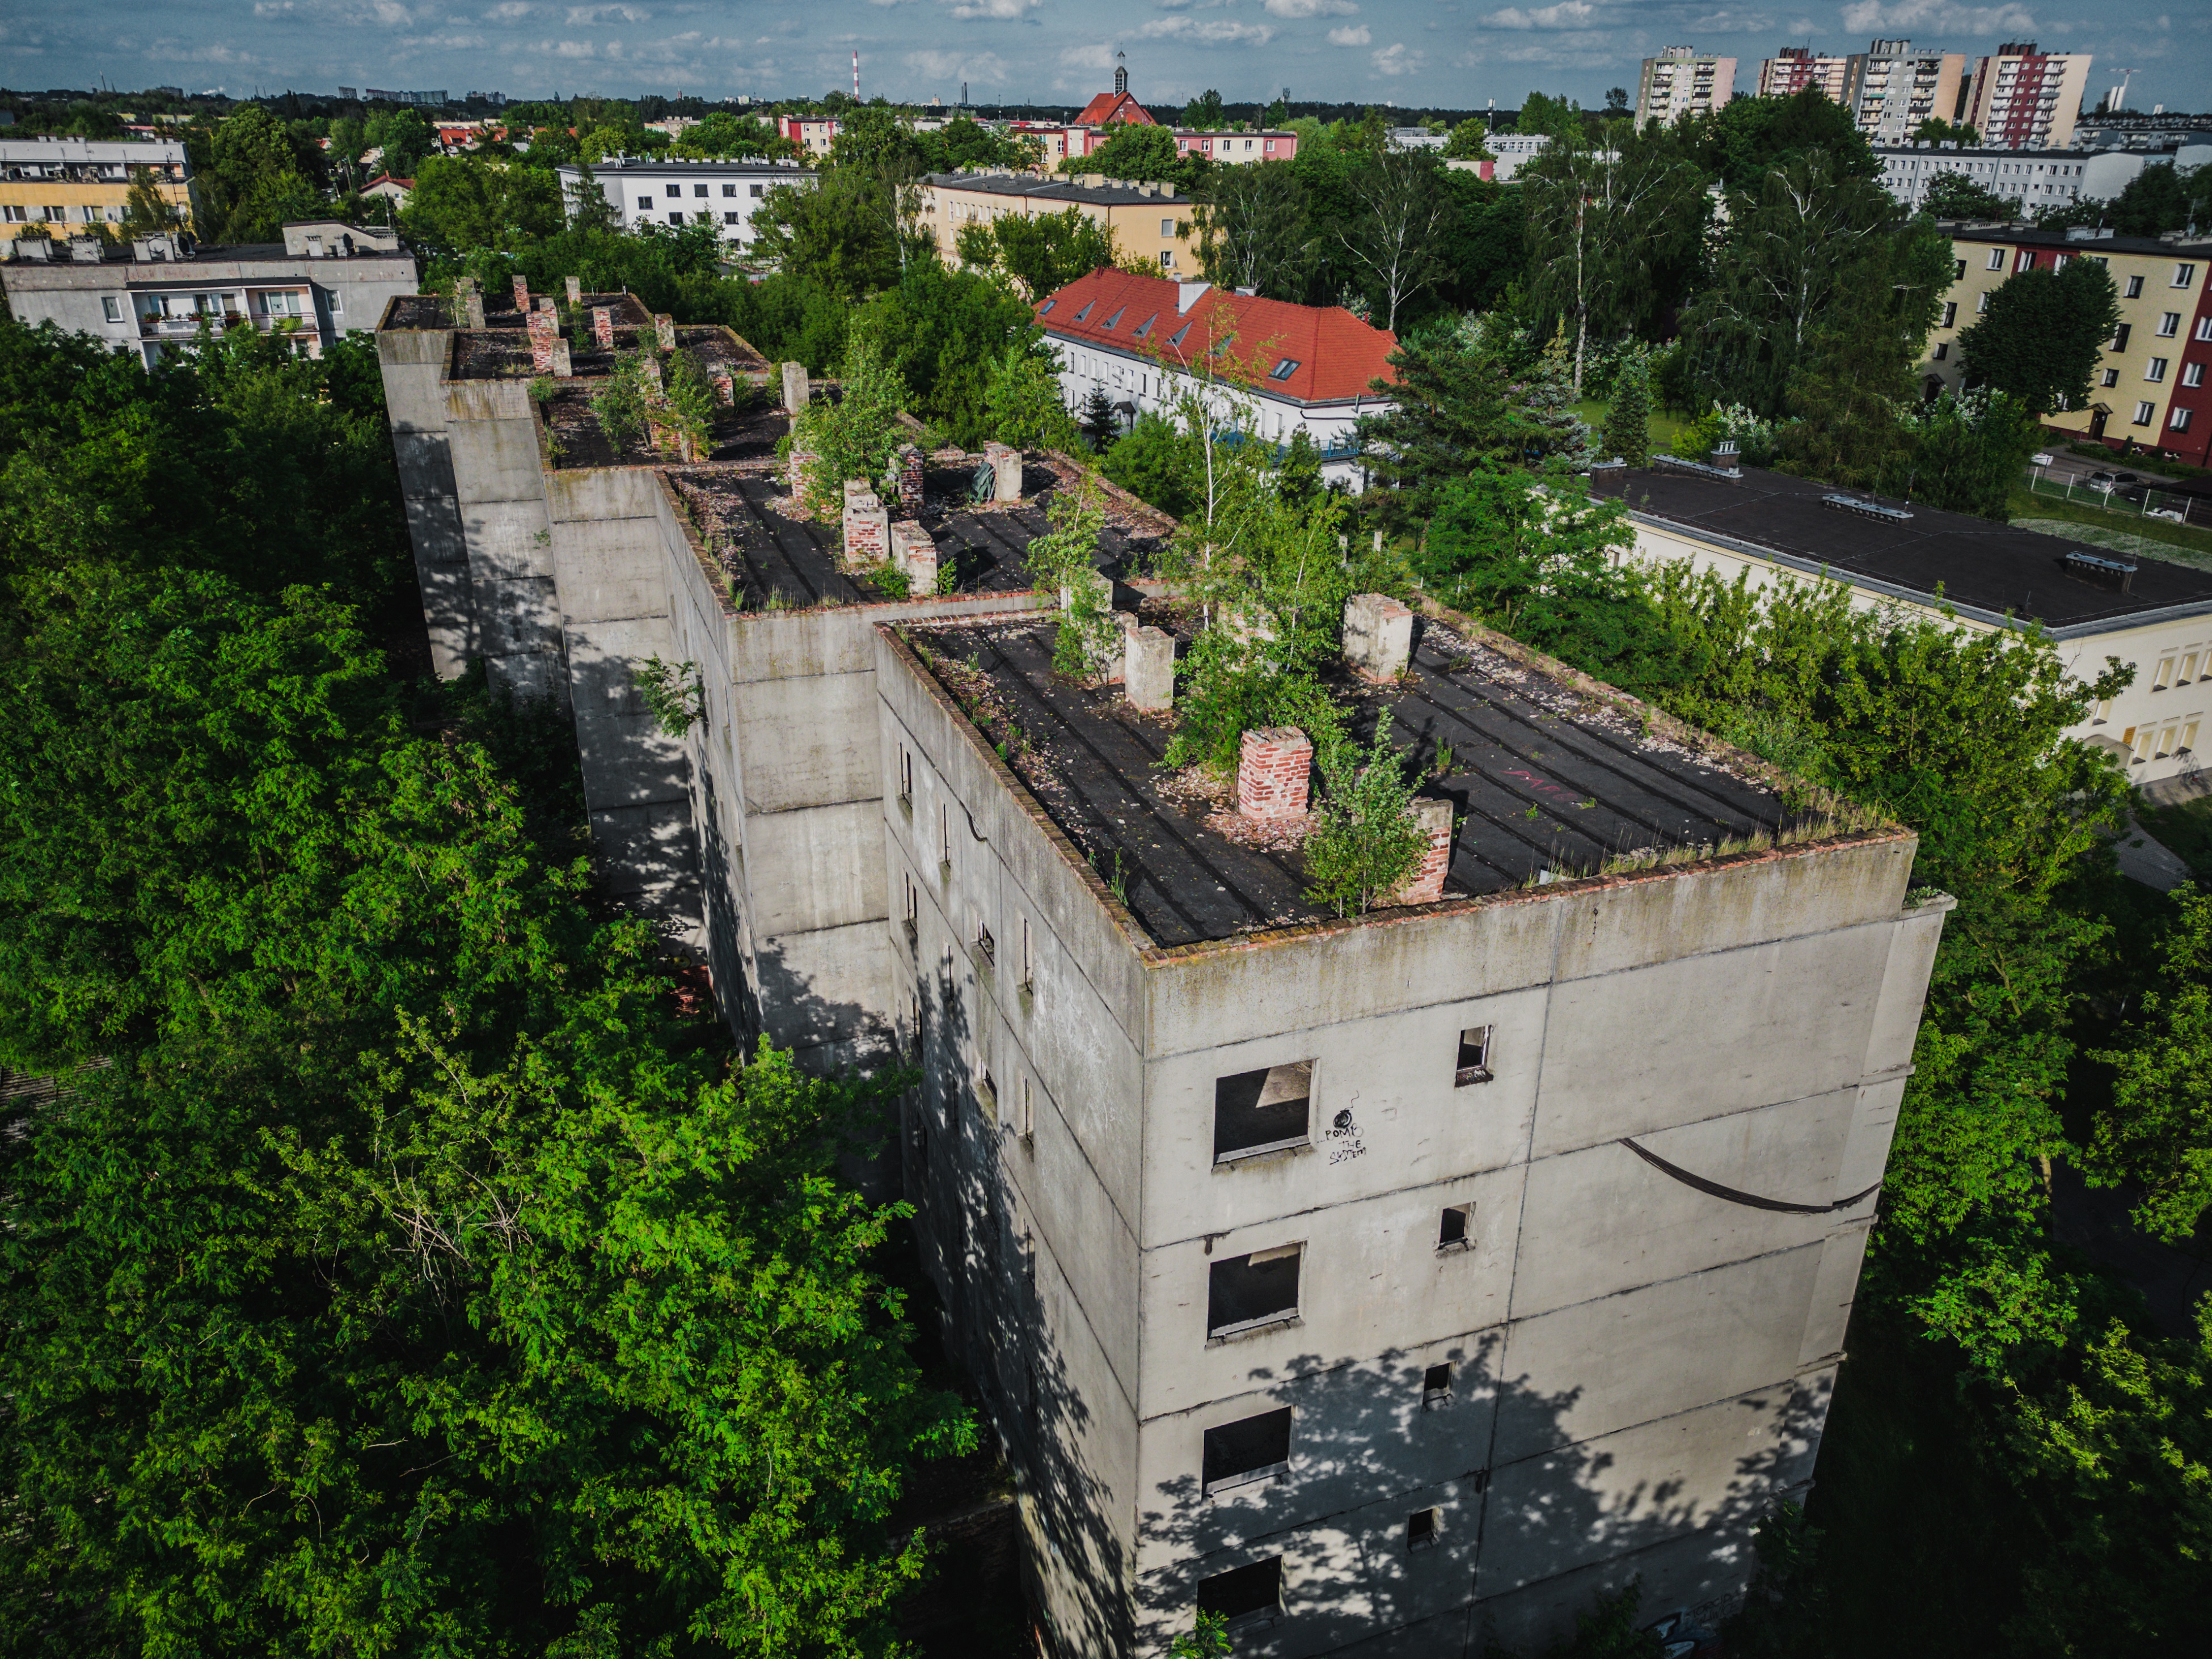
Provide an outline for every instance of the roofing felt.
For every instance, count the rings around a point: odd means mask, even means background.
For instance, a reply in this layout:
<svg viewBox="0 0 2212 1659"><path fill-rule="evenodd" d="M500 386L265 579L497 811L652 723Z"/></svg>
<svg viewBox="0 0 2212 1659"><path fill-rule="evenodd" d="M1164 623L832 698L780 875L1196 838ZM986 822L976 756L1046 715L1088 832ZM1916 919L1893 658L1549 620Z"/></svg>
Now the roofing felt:
<svg viewBox="0 0 2212 1659"><path fill-rule="evenodd" d="M1268 396L1306 403L1348 401L1370 393L1373 381L1395 382L1396 376L1388 360L1398 343L1393 332L1372 327L1340 307L1307 307L1210 287L1182 312L1177 309L1182 283L1103 267L1079 278L1036 304L1039 321L1049 335L1125 353L1159 359L1185 370L1212 355L1214 374L1245 382Z"/></svg>
<svg viewBox="0 0 2212 1659"><path fill-rule="evenodd" d="M759 475L679 467L668 475L679 498L690 507L723 571L743 584L746 610L805 610L888 599L861 572L849 573L842 566L842 521L818 521L794 514L789 493L776 481ZM1028 592L1036 584L1024 560L1029 542L1048 528L1046 511L1060 476L1048 466L1031 459L1024 468L1024 505L978 511L967 504L975 466L938 457L925 465L922 525L936 544L941 568L951 568L956 592ZM1100 536L1099 569L1113 577L1130 573L1133 558L1157 551L1157 539L1109 522Z"/></svg>
<svg viewBox="0 0 2212 1659"><path fill-rule="evenodd" d="M926 175L924 182L936 188L1055 203L1114 206L1150 204L1190 206L1194 199L1166 187L1147 191L1123 180L1096 186L1023 173L956 173Z"/></svg>
<svg viewBox="0 0 2212 1659"><path fill-rule="evenodd" d="M465 330L455 332L449 376L453 380L532 378L536 373L526 331L520 329ZM769 368L763 358L738 335L719 325L682 325L676 330L678 346L696 355L706 368L725 370L738 379L765 378ZM600 377L612 371L616 353L653 349L658 338L650 323L642 327L620 324L613 330L614 350L599 348L588 321L562 334L570 343L572 374L580 380Z"/></svg>
<svg viewBox="0 0 2212 1659"><path fill-rule="evenodd" d="M1994 617L2009 613L2055 629L2095 629L2175 606L2212 608L2212 574L2149 558L2139 559L2127 592L2070 572L2065 561L2073 552L2110 559L2110 550L1967 515L1913 504L1909 520L1866 516L1826 504L1823 498L1841 493L1816 482L1747 467L1741 480L1657 466L1650 470L1606 469L1593 474L1590 487L1595 495L1624 500L1636 514L1774 553L1844 580L1857 579L1953 603Z"/></svg>
<svg viewBox="0 0 2212 1659"><path fill-rule="evenodd" d="M453 327L453 301L451 296L440 295L409 295L394 298L382 326L395 330L443 330ZM653 317L640 301L628 293L583 294L580 302L586 314L595 307L613 309L617 325L632 327L651 327ZM526 328L524 313L514 307L511 289L484 291L487 329L521 331Z"/></svg>
<svg viewBox="0 0 2212 1659"><path fill-rule="evenodd" d="M2040 229L2025 225L1942 222L1943 228L1954 241L2000 242L2091 254L2114 252L2158 254L2191 254L2202 258L2212 250L2212 242L2201 238L2187 241L2170 241L2164 239L2118 235L2094 238L2071 238L2064 229Z"/></svg>
<svg viewBox="0 0 2212 1659"><path fill-rule="evenodd" d="M1395 688L1340 685L1354 703L1353 734L1363 746L1386 718L1398 748L1430 764L1448 747L1447 773L1422 793L1453 801L1457 828L1444 890L1447 901L1598 872L1613 860L1681 848L1711 850L1726 839L1796 828L1802 821L1746 768L1742 776L1643 727L1615 706L1429 622L1418 638L1410 683ZM1216 940L1320 919L1328 914L1307 900L1304 857L1280 836L1254 835L1233 813L1233 794L1211 799L1194 776L1161 769L1173 726L1163 716L1132 709L1117 689L1085 690L1053 672L1055 622L1030 617L1016 622L913 626L908 633L929 670L965 709L1048 814L1161 946ZM1173 606L1149 600L1139 610L1145 621L1182 629Z"/></svg>

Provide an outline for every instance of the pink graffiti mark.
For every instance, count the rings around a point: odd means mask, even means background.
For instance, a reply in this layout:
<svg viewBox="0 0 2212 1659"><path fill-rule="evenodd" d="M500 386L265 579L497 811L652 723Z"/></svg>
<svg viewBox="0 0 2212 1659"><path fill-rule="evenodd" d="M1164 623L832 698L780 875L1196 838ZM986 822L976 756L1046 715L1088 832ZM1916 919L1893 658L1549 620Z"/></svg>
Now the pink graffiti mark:
<svg viewBox="0 0 2212 1659"><path fill-rule="evenodd" d="M1505 769L1501 776L1522 781L1534 789L1545 793L1572 798L1574 792L1522 769Z"/></svg>

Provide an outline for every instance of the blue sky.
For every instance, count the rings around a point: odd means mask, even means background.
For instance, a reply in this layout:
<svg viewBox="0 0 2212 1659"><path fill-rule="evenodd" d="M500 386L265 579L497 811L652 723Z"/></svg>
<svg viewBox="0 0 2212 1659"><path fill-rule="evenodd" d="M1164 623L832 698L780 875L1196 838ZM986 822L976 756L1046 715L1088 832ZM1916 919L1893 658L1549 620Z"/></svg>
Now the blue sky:
<svg viewBox="0 0 2212 1659"><path fill-rule="evenodd" d="M517 0L161 0L152 7L34 9L26 0L0 5L0 76L16 88L173 83L244 95L258 89L331 90L338 85L505 91L511 98L561 93L799 95L850 84L850 52L860 51L864 94L953 101L965 79L975 100L1078 101L1109 84L1112 52L1127 52L1133 91L1174 103L1211 86L1233 100L1266 98L1287 85L1301 99L1513 107L1532 87L1598 103L1609 86L1634 87L1639 59L1667 44L1686 44L1739 57L1738 89L1754 84L1758 60L1785 43L1849 52L1877 34L1972 54L2017 38L2095 55L2091 97L2132 68L2130 106L2212 112L2212 4L2202 0L2015 0L1988 6L1942 0L1844 0L1804 5L1689 3L1687 0L1571 0L1501 6L1486 0L1130 0L1113 7L1062 0L629 0L611 4Z"/></svg>

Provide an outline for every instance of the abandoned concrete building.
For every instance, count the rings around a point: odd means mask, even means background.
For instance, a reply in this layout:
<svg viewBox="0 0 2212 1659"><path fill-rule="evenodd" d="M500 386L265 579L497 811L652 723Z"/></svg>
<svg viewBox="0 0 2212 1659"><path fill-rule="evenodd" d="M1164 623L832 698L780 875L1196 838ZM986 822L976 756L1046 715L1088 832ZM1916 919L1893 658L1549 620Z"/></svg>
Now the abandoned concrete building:
<svg viewBox="0 0 2212 1659"><path fill-rule="evenodd" d="M1078 477L1064 457L902 453L886 479L848 485L842 523L808 517L774 447L809 392L724 330L678 330L623 297L571 294L548 311L530 296L395 301L378 337L440 671L471 660L571 707L595 837L610 882L707 964L732 1021L834 1066L904 1054L926 1078L902 1103L892 1178L909 1200L945 1320L1017 1478L1033 1596L1060 1656L1158 1656L1202 1608L1230 1618L1240 1656L1449 1655L1542 1645L1598 1592L1640 1575L1650 1611L1722 1603L1748 1580L1752 1527L1809 1481L1947 899L1909 890L1911 833L1820 806L1771 768L1459 618L1363 597L1348 614L1342 689L1361 734L1386 721L1403 747L1448 760L1420 811L1431 854L1406 890L1348 921L1310 903L1294 843L1307 822L1310 746L1294 728L1249 732L1233 791L1163 770L1176 660L1198 618L1139 568L1170 525L1131 499L1112 498L1098 574L1125 619L1118 676L1077 684L1052 672L1054 605L1024 562L1044 496ZM728 398L689 462L601 429L587 393L615 349L684 344L713 361ZM651 658L683 665L677 719L649 708L632 674Z"/></svg>

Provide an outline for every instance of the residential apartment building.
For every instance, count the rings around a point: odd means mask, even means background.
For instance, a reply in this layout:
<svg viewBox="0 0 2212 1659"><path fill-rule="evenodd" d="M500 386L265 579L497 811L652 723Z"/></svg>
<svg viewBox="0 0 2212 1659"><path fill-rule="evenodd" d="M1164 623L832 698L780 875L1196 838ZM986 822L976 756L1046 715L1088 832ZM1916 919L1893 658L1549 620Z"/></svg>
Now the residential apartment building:
<svg viewBox="0 0 2212 1659"><path fill-rule="evenodd" d="M1356 489L1364 487L1357 419L1390 406L1373 384L1395 379L1388 360L1397 342L1391 332L1372 327L1341 307L1303 306L1225 290L1207 283L1143 276L1110 269L1091 272L1037 303L1038 321L1060 353L1061 385L1068 408L1080 414L1095 392L1103 392L1126 427L1147 412L1176 416L1181 399L1195 391L1226 420L1238 405L1249 410L1251 438L1281 447L1303 430L1321 452L1324 479Z"/></svg>
<svg viewBox="0 0 2212 1659"><path fill-rule="evenodd" d="M98 141L62 137L0 138L0 240L15 236L17 226L42 225L51 236L67 237L90 234L93 226L121 224L133 179L143 170L190 228L194 211L191 173L182 142Z"/></svg>
<svg viewBox="0 0 2212 1659"><path fill-rule="evenodd" d="M1485 143L1495 162L1493 175L1498 182L1510 182L1516 172L1544 150L1551 142L1549 135L1499 132L1487 135Z"/></svg>
<svg viewBox="0 0 2212 1659"><path fill-rule="evenodd" d="M111 250L89 237L59 242L20 240L4 245L15 254L0 270L0 283L11 314L27 325L46 322L102 340L116 350L135 352L149 368L195 341L203 321L219 333L242 325L294 340L311 357L351 332L372 331L391 298L416 292L419 275L414 255L402 248L395 234L333 221L287 223L282 243L222 246L197 244L189 235L155 237Z"/></svg>
<svg viewBox="0 0 2212 1659"><path fill-rule="evenodd" d="M2063 206L2096 192L2087 190L2094 159L2076 150L2022 151L1961 148L1952 143L1932 143L1924 141L1912 145L1875 146L1874 153L1882 167L1882 184L1895 200L1908 207L1917 207L1937 177L1956 174L2014 204L2024 216L2044 208Z"/></svg>
<svg viewBox="0 0 2212 1659"><path fill-rule="evenodd" d="M1788 97L1812 86L1837 103L1844 103L1850 62L1847 57L1814 53L1809 47L1784 47L1774 57L1762 61L1758 86L1759 96Z"/></svg>
<svg viewBox="0 0 2212 1659"><path fill-rule="evenodd" d="M1206 131L1173 129L1177 149L1184 153L1201 155L1222 165L1243 165L1268 161L1288 161L1295 155L1298 140L1297 133L1286 131Z"/></svg>
<svg viewBox="0 0 2212 1659"><path fill-rule="evenodd" d="M635 230L648 225L678 227L703 222L714 225L723 242L740 254L750 251L757 237L751 219L770 191L781 186L811 186L817 174L793 162L609 157L592 168L594 181L623 228ZM558 169L570 216L574 216L582 181L581 170L571 164Z"/></svg>
<svg viewBox="0 0 2212 1659"><path fill-rule="evenodd" d="M826 157L837 135L842 130L842 124L834 118L820 117L782 116L776 118L777 130L781 136L799 146L810 155Z"/></svg>
<svg viewBox="0 0 2212 1659"><path fill-rule="evenodd" d="M1966 83L1964 54L1913 51L1910 40L1875 40L1866 53L1851 55L1846 78L1845 101L1852 110L1859 130L1875 146L1907 144L1925 120L1954 120Z"/></svg>
<svg viewBox="0 0 2212 1659"><path fill-rule="evenodd" d="M2096 703L2071 734L2119 758L2131 783L2155 785L2197 769L2198 745L2212 732L2212 574L1919 505L1840 492L1811 481L1749 469L1725 477L1709 468L1662 465L1649 471L1606 470L1594 475L1593 493L1628 503L1640 560L1687 563L1762 590L1779 580L1843 582L1856 608L1897 605L1969 633L2047 629L2069 672L2085 684L2101 675L2110 657L2136 668L2133 684L2112 700Z"/></svg>
<svg viewBox="0 0 2212 1659"><path fill-rule="evenodd" d="M1192 796L1157 765L1174 718L1173 663L1198 621L1134 570L1173 526L1109 488L1094 578L1121 621L1113 671L1072 685L1052 673L1054 605L1024 562L1046 495L1079 480L1064 458L987 451L990 501L973 501L974 465L899 456L881 487L850 480L842 522L793 514L778 416L727 410L696 464L608 446L588 397L611 356L580 319L604 310L616 345L654 343L628 296L572 296L550 399L531 398L535 350L516 328L453 329L439 301L395 301L378 338L410 513L449 555L423 566L426 614L449 674L476 656L573 710L598 862L609 884L708 966L723 1010L823 1067L906 1058L922 1079L900 1103L883 1189L913 1201L921 1258L1015 1482L1027 1577L1054 1659L1150 1659L1211 1610L1250 1654L1474 1656L1492 1638L1539 1650L1599 1594L1639 1578L1650 1608L1723 1604L1750 1576L1754 1526L1808 1486L1947 900L1911 890L1911 834L1807 817L1771 768L1463 620L1364 595L1348 612L1340 672L1371 711L1454 758L1419 808L1427 852L1416 879L1362 918L1334 918L1306 898L1297 852L1312 756L1295 729L1251 732L1233 795ZM652 656L696 665L701 715L671 737L638 696L630 670ZM766 372L726 330L677 338L747 379Z"/></svg>
<svg viewBox="0 0 2212 1659"><path fill-rule="evenodd" d="M1193 200L1166 183L1110 179L1097 173L1055 179L1005 169L926 175L921 182L921 225L936 238L940 255L950 265L959 264L957 240L962 228L1010 216L1029 217L1054 215L1073 209L1111 232L1117 254L1139 257L1169 274L1195 273L1198 266Z"/></svg>
<svg viewBox="0 0 2212 1659"><path fill-rule="evenodd" d="M2070 142L2081 106L2093 58L2084 53L2040 53L2033 42L2010 43L1978 61L1967 99L1966 119L1988 145L2002 149L2038 149L2065 148Z"/></svg>
<svg viewBox="0 0 2212 1659"><path fill-rule="evenodd" d="M2074 258L2093 258L2109 269L2124 320L2100 357L2087 407L2062 410L2045 417L2045 424L2061 432L2122 447L2202 448L2196 403L2174 405L2172 397L2186 378L2205 372L2184 350L2212 326L2212 313L2205 310L2208 271L2212 271L2212 240L2125 238L2091 232L2039 231L2020 226L1952 228L1954 276L1921 370L1929 392L1960 387L1969 366L1961 361L1958 337L1987 310L1990 295L2013 275L2036 269L2057 270Z"/></svg>
<svg viewBox="0 0 2212 1659"><path fill-rule="evenodd" d="M1735 58L1698 53L1687 46L1665 47L1657 57L1643 59L1634 118L1638 127L1653 119L1669 125L1686 115L1708 115L1725 106L1733 97L1737 61Z"/></svg>

